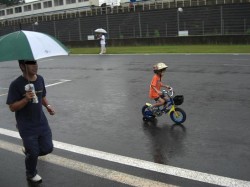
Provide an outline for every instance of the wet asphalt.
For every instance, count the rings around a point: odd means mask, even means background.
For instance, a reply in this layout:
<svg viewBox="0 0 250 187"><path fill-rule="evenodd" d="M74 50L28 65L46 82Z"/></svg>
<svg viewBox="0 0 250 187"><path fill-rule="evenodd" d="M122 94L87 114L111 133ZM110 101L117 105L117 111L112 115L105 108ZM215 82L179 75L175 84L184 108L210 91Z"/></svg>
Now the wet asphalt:
<svg viewBox="0 0 250 187"><path fill-rule="evenodd" d="M220 54L157 54L155 55L74 55L66 57L58 57L39 60L39 72L45 79L47 85L61 81L62 79L70 81L47 88L47 98L56 110L56 116L47 115L52 129L54 140L115 154L181 168L243 180L250 181L250 94L250 55ZM43 178L43 183L36 185L28 183L25 179L24 156L0 148L0 163L1 167L0 186L7 187L37 186L46 187L63 186L67 187L80 186L129 186L118 182L101 178L69 169L39 160L38 169L39 173ZM159 117L156 121L145 123L142 119L141 108L146 102L150 102L148 95L149 84L153 75L152 68L153 63L164 61L169 67L162 80L173 87L177 95L184 95L184 103L180 106L187 113L187 121L182 125L175 125L167 115ZM101 167L122 172L141 177L179 186L215 186L204 182L199 182L178 177L145 170L73 153L66 151L55 149L53 154ZM11 81L21 73L17 62L0 62L0 96L0 112L1 128L16 131L14 114L9 111L5 102L7 89ZM0 139L14 144L21 145L21 140L0 134Z"/></svg>

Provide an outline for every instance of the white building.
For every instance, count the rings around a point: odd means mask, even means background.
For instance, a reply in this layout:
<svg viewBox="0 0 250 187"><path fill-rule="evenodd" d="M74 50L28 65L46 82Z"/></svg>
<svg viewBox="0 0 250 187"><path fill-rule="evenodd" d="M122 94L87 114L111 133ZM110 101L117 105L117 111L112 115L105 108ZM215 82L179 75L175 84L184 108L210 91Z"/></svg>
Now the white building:
<svg viewBox="0 0 250 187"><path fill-rule="evenodd" d="M105 3L107 4L105 5L114 6L120 6L120 0L99 0L99 6L100 6Z"/></svg>
<svg viewBox="0 0 250 187"><path fill-rule="evenodd" d="M107 6L119 6L120 4L120 0L25 0L25 3L9 7L0 8L0 20L13 19L34 15L49 14L62 11L74 11L87 10L94 6L100 6L105 3L106 3Z"/></svg>

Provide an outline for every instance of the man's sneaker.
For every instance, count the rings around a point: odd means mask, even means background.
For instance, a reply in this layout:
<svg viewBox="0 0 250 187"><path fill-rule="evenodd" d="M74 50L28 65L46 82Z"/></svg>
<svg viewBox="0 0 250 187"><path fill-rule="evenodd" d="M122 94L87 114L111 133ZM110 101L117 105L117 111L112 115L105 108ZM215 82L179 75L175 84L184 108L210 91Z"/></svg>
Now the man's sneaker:
<svg viewBox="0 0 250 187"><path fill-rule="evenodd" d="M31 178L27 178L29 181L34 182L42 182L42 180L41 175L40 177L37 173L35 176Z"/></svg>

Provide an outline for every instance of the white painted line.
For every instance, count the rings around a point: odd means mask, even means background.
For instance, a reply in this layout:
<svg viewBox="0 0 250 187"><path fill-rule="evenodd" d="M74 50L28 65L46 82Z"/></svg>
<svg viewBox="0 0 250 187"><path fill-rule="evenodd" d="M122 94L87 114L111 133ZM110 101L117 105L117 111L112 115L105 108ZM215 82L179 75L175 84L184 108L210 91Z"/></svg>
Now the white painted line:
<svg viewBox="0 0 250 187"><path fill-rule="evenodd" d="M49 87L53 86L67 82L71 81L72 80L67 80L61 79L60 82L58 82L51 84L46 85L45 87Z"/></svg>
<svg viewBox="0 0 250 187"><path fill-rule="evenodd" d="M8 88L2 88L0 87L1 90L8 90ZM2 94L0 94L0 97L8 94L6 93Z"/></svg>
<svg viewBox="0 0 250 187"><path fill-rule="evenodd" d="M21 139L21 138L18 132L6 129L0 128L0 134L1 134L15 138Z"/></svg>
<svg viewBox="0 0 250 187"><path fill-rule="evenodd" d="M52 84L45 85L45 87L49 87L53 86L67 82L72 81L70 80L60 79L60 81ZM3 96L7 95L9 93L3 93L5 94L1 94L0 97ZM7 87L7 89L8 89L8 88Z"/></svg>
<svg viewBox="0 0 250 187"><path fill-rule="evenodd" d="M156 187L175 187L172 185L148 179L135 176L113 170L100 167L81 162L59 156L53 154L49 154L49 155L42 157L38 158L40 160L64 167L70 169L84 173L102 178L125 184L132 186L141 187L147 187L151 186ZM0 140L0 148L16 153L24 155L23 154L21 150L22 147L5 141Z"/></svg>
<svg viewBox="0 0 250 187"><path fill-rule="evenodd" d="M223 186L232 187L250 187L250 181L246 181L215 175L181 168L165 165L155 163L138 159L123 156L105 152L91 149L74 145L56 141L53 141L54 147L60 149L75 153L92 157L109 161L139 168L152 171L184 178L202 182L207 183ZM0 129L0 134L13 137L20 139L18 132L13 131L1 128Z"/></svg>

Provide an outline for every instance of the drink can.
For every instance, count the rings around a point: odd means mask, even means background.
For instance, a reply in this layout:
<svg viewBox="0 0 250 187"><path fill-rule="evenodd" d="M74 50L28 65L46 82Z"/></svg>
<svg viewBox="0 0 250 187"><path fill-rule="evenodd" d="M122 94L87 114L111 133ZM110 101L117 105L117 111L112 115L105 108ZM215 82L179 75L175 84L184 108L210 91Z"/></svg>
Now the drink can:
<svg viewBox="0 0 250 187"><path fill-rule="evenodd" d="M38 103L38 99L36 95L35 90L34 84L30 83L31 84L27 84L25 87L25 91L32 91L34 93L33 102L34 103Z"/></svg>

